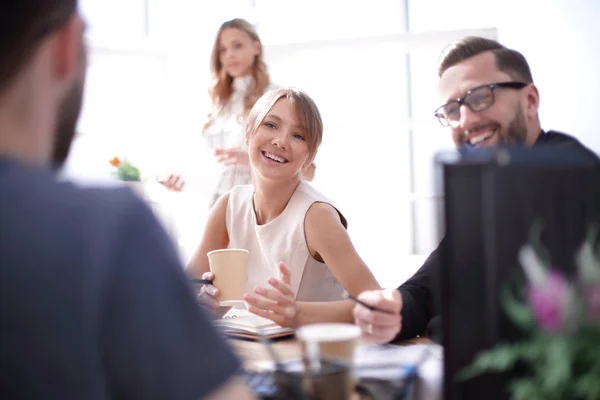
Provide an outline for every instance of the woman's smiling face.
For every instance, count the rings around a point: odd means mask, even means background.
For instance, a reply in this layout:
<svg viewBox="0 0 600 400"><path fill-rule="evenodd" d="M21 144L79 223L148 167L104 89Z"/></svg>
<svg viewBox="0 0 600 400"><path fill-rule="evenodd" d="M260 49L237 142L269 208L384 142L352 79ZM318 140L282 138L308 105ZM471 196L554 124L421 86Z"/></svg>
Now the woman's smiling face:
<svg viewBox="0 0 600 400"><path fill-rule="evenodd" d="M284 97L277 100L251 137L249 137L248 148L250 161L253 168L259 175L269 179L290 179L300 174L304 166L308 165L310 154L306 129L299 123L296 109L292 100Z"/></svg>

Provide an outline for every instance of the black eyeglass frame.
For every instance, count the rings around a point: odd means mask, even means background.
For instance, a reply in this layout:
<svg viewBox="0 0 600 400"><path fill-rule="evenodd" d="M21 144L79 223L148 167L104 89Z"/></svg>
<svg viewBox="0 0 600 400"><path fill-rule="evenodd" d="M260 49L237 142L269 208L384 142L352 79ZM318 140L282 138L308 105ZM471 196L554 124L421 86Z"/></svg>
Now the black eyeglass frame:
<svg viewBox="0 0 600 400"><path fill-rule="evenodd" d="M439 107L435 110L434 115L443 127L451 126L449 120L439 111L447 106L454 103L458 104L459 114L460 119L460 107L464 105L474 112L480 112L492 106L495 102L494 89L499 88L521 89L527 86L529 83L511 81L509 82L502 82L478 86L469 90L463 97L448 102ZM472 107L468 102L468 97L474 92L483 88L489 88L491 93L491 101L489 105L480 109L473 109Z"/></svg>

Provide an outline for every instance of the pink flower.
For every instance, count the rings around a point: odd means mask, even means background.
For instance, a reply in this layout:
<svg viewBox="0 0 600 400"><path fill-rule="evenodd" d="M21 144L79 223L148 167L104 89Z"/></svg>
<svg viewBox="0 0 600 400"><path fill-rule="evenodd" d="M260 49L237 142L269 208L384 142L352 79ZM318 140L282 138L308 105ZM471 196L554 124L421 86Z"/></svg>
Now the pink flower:
<svg viewBox="0 0 600 400"><path fill-rule="evenodd" d="M551 272L543 283L530 286L528 295L530 304L533 309L536 319L543 330L552 333L558 333L563 331L566 326L571 301L572 293L570 286L564 277L559 272Z"/></svg>
<svg viewBox="0 0 600 400"><path fill-rule="evenodd" d="M593 286L588 289L587 294L587 305L588 317L590 322L596 322L600 320L600 281Z"/></svg>

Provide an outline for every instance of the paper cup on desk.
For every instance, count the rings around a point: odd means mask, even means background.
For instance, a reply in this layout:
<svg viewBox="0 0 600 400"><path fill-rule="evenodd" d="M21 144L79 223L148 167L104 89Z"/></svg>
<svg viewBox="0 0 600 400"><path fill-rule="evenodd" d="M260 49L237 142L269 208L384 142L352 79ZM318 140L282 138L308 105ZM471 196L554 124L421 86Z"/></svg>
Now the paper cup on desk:
<svg viewBox="0 0 600 400"><path fill-rule="evenodd" d="M207 254L211 272L215 275L213 285L219 289L220 293L218 297L221 306L241 306L245 305L244 296L246 289L247 271L247 267L249 252L244 249L222 249L212 251Z"/></svg>
<svg viewBox="0 0 600 400"><path fill-rule="evenodd" d="M315 398L347 398L354 391L354 380L352 374L354 354L360 335L360 328L352 324L338 323L322 323L302 326L297 330L296 335L302 346L302 355L305 372L304 388Z"/></svg>
<svg viewBox="0 0 600 400"><path fill-rule="evenodd" d="M314 349L318 351L319 357L337 360L343 362L352 363L356 346L360 337L360 329L356 325L343 323L321 323L317 324L312 324L303 326L297 329L296 335L303 345L303 352L308 350L309 344L315 343L319 345Z"/></svg>

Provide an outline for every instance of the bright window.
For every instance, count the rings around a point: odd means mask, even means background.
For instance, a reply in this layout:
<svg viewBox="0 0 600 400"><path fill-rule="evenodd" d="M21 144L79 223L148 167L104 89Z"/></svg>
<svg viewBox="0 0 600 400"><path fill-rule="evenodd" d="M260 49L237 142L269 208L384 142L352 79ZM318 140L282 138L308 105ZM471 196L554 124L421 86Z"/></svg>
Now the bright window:
<svg viewBox="0 0 600 400"><path fill-rule="evenodd" d="M441 203L433 172L433 156L438 149L453 147L449 137L431 115L437 105L435 65L440 49L449 41L469 33L495 37L495 30L452 31L412 33L405 30L405 2L397 0L346 1L330 0L238 0L208 2L193 0L152 0L84 1L81 7L90 24L91 55L83 116L79 128L81 135L75 144L66 172L84 179L99 178L108 179L108 159L116 154L126 155L138 161L152 183L159 174L174 172L183 174L189 184L182 194L167 193L155 183L150 191L152 198L168 211L165 220L171 225L186 259L200 239L210 194L214 186L214 161L200 134L207 110L208 59L217 28L224 20L239 16L254 22L265 45L265 53L271 75L275 84L297 86L312 95L322 113L325 126L324 141L316 160L317 167L314 185L333 201L348 218L350 234L360 254L383 284L393 286L411 275L423 257L435 247L440 234L436 213ZM410 262L411 256L417 256L418 262Z"/></svg>

